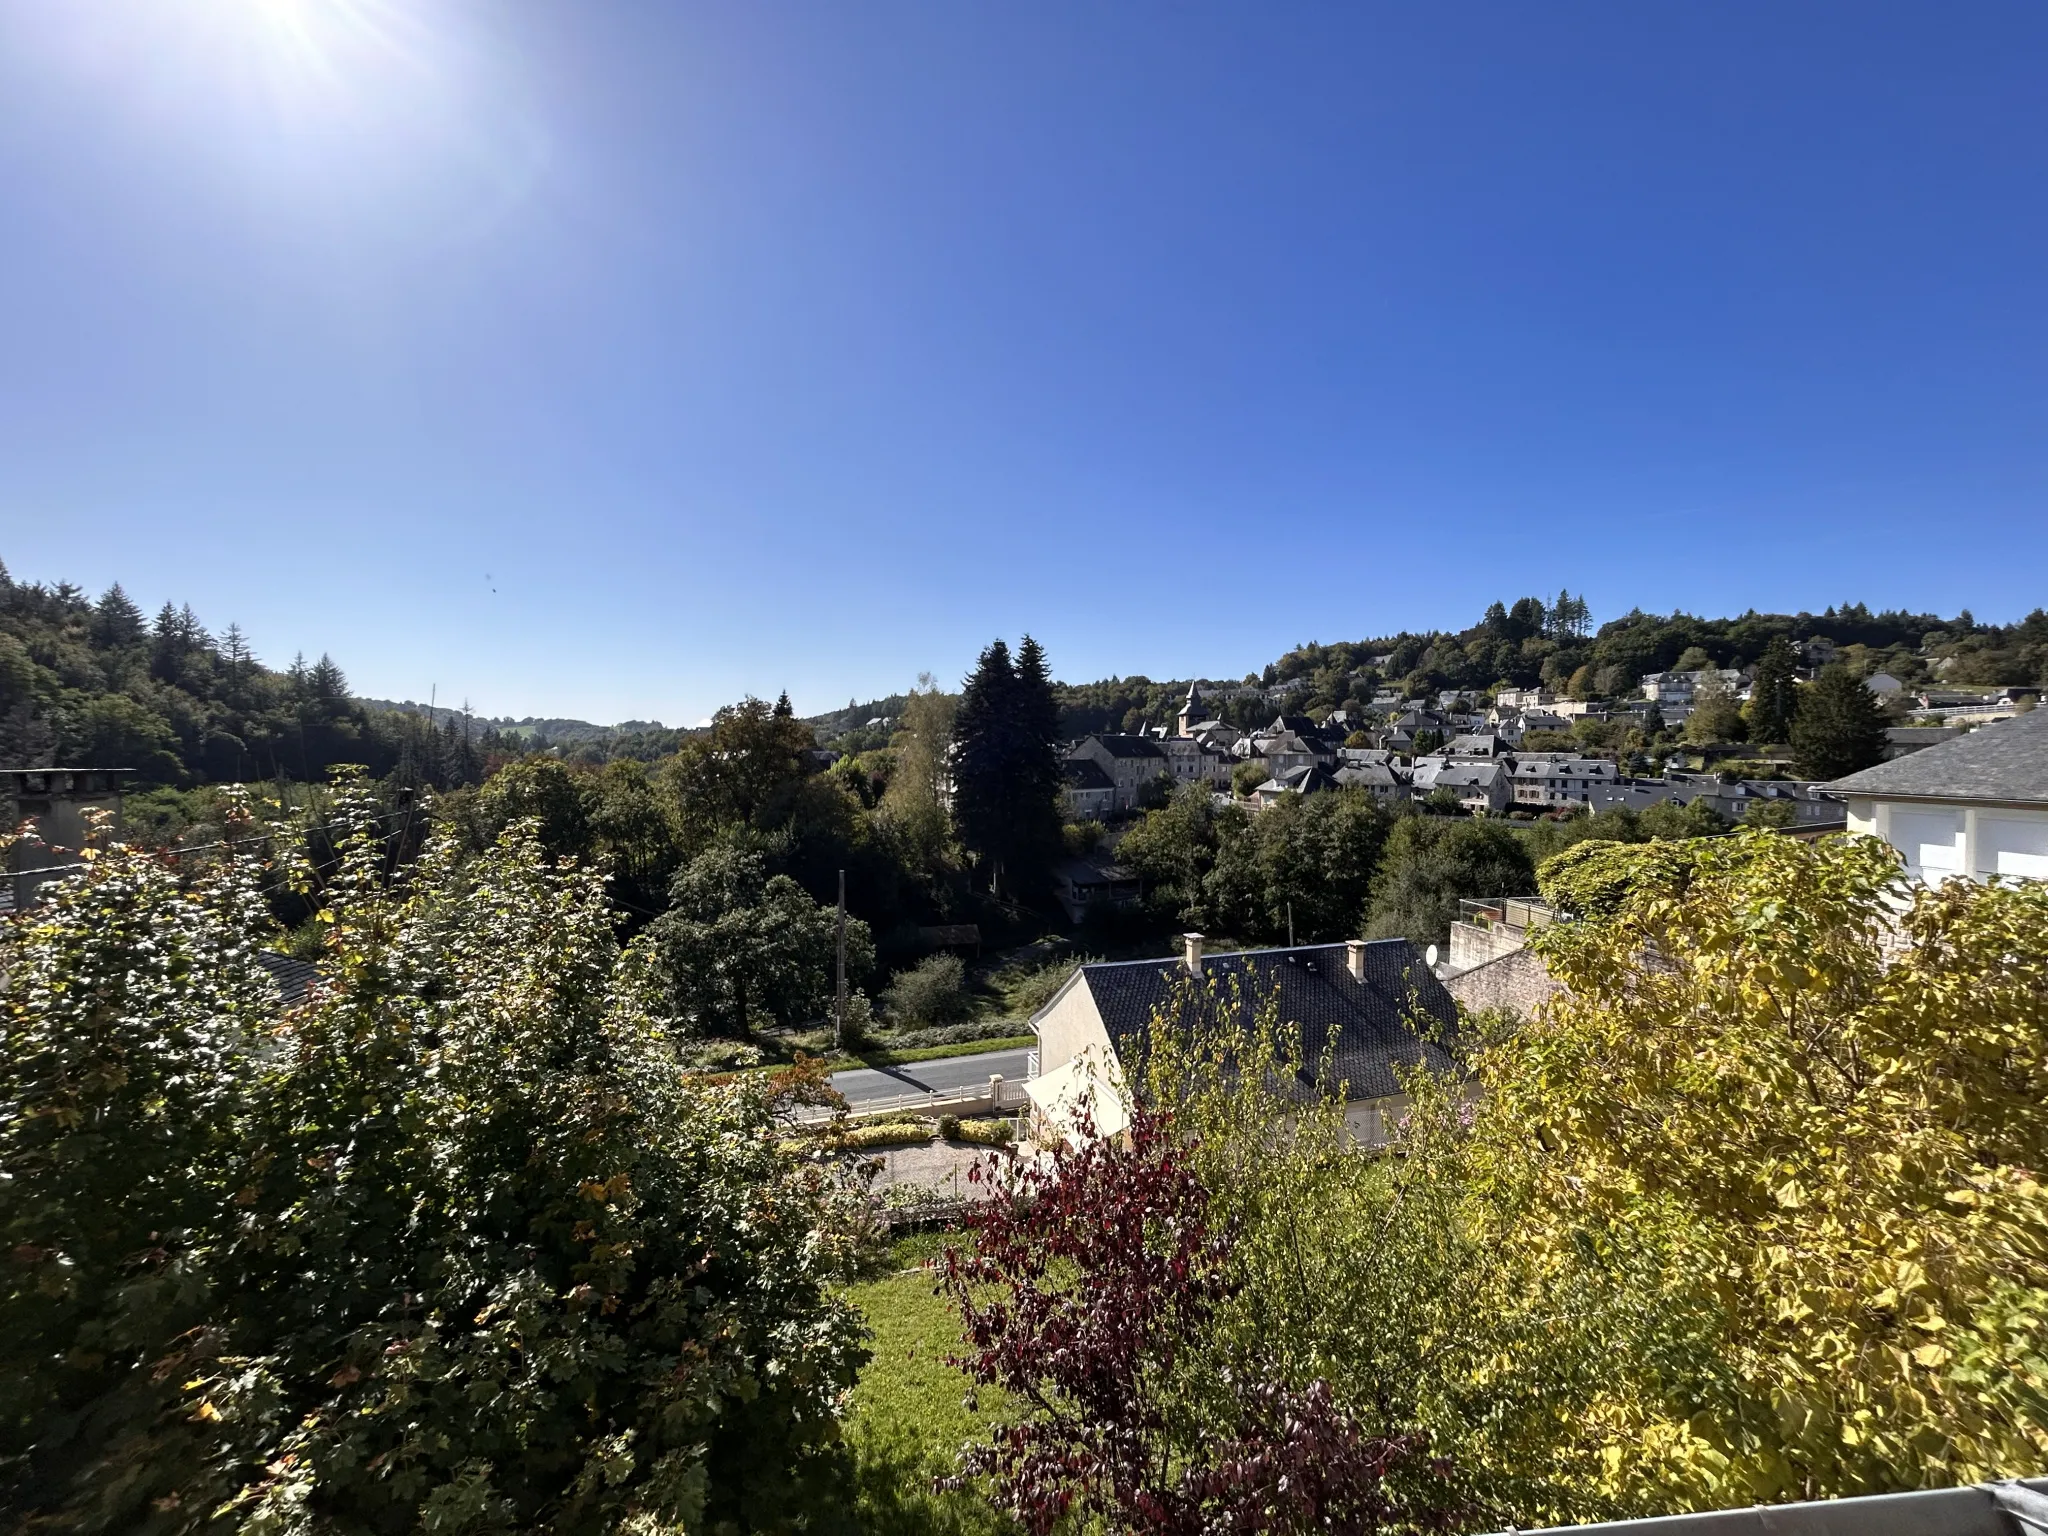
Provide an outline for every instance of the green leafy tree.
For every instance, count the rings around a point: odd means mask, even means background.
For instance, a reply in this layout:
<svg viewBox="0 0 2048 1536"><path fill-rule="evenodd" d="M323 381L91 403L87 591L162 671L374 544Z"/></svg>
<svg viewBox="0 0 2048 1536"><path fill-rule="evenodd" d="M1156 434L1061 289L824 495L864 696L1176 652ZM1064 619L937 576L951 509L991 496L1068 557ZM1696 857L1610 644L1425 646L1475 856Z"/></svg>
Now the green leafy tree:
<svg viewBox="0 0 2048 1536"><path fill-rule="evenodd" d="M878 806L877 823L903 852L910 867L930 876L954 864L952 856L952 832L946 809L948 763L958 699L939 690L933 677L923 673L903 705L900 729L892 744L894 762Z"/></svg>
<svg viewBox="0 0 2048 1536"><path fill-rule="evenodd" d="M495 843L514 822L530 821L541 848L552 858L586 859L595 851L591 819L591 787L589 777L550 757L532 756L498 770L478 791L475 802L474 846L479 851Z"/></svg>
<svg viewBox="0 0 2048 1536"><path fill-rule="evenodd" d="M790 876L769 874L760 854L721 845L696 857L677 874L670 892L670 907L634 941L634 952L647 960L647 974L662 1013L699 1033L744 1037L758 1016L787 1025L822 1016L829 1008L836 984L836 914L817 903ZM848 978L858 980L873 964L873 943L865 922L848 919Z"/></svg>
<svg viewBox="0 0 2048 1536"><path fill-rule="evenodd" d="M1395 821L1380 862L1366 932L1369 937L1402 936L1420 943L1445 942L1460 899L1531 894L1535 875L1521 838L1501 822L1462 817L1405 816Z"/></svg>
<svg viewBox="0 0 2048 1536"><path fill-rule="evenodd" d="M1808 778L1830 781L1882 761L1886 742L1884 712L1875 695L1845 667L1838 664L1823 668L1813 684L1804 691L1793 723L1792 744L1800 774Z"/></svg>
<svg viewBox="0 0 2048 1536"><path fill-rule="evenodd" d="M1788 742L1798 706L1797 656L1783 635L1774 635L1754 669L1748 710L1749 738L1754 741L1774 744Z"/></svg>
<svg viewBox="0 0 2048 1536"><path fill-rule="evenodd" d="M967 991L964 962L956 954L931 954L895 977L882 995L890 1016L907 1024L942 1025L959 1021L971 1009L971 1000Z"/></svg>
<svg viewBox="0 0 2048 1536"><path fill-rule="evenodd" d="M1685 722L1684 735L1686 741L1696 744L1723 743L1742 739L1747 728L1738 703L1723 680L1709 672L1700 682L1694 693L1692 710Z"/></svg>
<svg viewBox="0 0 2048 1536"><path fill-rule="evenodd" d="M689 848L702 849L736 825L770 831L786 819L798 787L811 771L804 754L816 744L810 728L759 699L751 697L715 712L710 732L690 740L661 768L661 782L674 806L678 824Z"/></svg>
<svg viewBox="0 0 2048 1536"><path fill-rule="evenodd" d="M846 1257L837 1205L819 1175L777 1154L777 1089L689 1078L641 1002L637 970L620 971L598 873L548 861L525 822L476 859L445 839L393 887L372 801L346 786L336 798L339 858L326 875L301 871L326 937L317 984L286 1009L256 962L270 932L256 864L231 860L185 885L158 861L122 849L104 853L4 943L6 1050L0 1061L0 1231L7 1239L0 1371L10 1524L40 1531L607 1531L785 1525L834 1497L834 1406L859 1364L858 1320L836 1293Z"/></svg>

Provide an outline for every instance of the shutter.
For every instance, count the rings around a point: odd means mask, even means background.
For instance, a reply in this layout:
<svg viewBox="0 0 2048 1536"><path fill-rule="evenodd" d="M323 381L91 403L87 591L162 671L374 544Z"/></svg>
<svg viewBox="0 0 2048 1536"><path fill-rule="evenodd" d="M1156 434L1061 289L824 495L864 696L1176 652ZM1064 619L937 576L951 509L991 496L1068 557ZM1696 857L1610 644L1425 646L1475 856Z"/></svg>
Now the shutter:
<svg viewBox="0 0 2048 1536"><path fill-rule="evenodd" d="M2048 880L2048 815L2032 817L1979 814L1977 824L1977 872L1987 876L1994 875L2035 880Z"/></svg>
<svg viewBox="0 0 2048 1536"><path fill-rule="evenodd" d="M1889 841L1904 856L1909 876L1934 884L1962 873L1962 813L1958 811L1908 811L1894 808L1890 817Z"/></svg>

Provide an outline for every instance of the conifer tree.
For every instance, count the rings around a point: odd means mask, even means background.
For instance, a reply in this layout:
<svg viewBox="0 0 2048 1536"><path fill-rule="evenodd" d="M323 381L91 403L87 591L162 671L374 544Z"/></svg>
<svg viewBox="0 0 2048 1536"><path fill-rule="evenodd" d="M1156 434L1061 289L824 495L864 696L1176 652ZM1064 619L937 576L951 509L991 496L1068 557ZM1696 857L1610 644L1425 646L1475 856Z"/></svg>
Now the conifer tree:
<svg viewBox="0 0 2048 1536"><path fill-rule="evenodd" d="M952 772L954 817L964 845L981 856L994 890L1029 888L1041 879L1057 844L1059 776L1056 707L1042 650L1028 637L1021 643L1021 667L1000 638L984 650L963 691L954 727Z"/></svg>
<svg viewBox="0 0 2048 1536"><path fill-rule="evenodd" d="M1885 716L1874 694L1846 668L1838 664L1824 668L1800 702L1792 728L1792 742L1800 773L1809 779L1832 780L1882 761L1885 745Z"/></svg>
<svg viewBox="0 0 2048 1536"><path fill-rule="evenodd" d="M1785 636L1779 635L1772 638L1755 668L1748 711L1751 740L1772 744L1788 742L1798 704L1798 687L1796 679L1796 656Z"/></svg>
<svg viewBox="0 0 2048 1536"><path fill-rule="evenodd" d="M96 606L92 635L95 645L108 650L140 643L145 636L146 628L143 613L127 595L119 582L115 582L104 593Z"/></svg>

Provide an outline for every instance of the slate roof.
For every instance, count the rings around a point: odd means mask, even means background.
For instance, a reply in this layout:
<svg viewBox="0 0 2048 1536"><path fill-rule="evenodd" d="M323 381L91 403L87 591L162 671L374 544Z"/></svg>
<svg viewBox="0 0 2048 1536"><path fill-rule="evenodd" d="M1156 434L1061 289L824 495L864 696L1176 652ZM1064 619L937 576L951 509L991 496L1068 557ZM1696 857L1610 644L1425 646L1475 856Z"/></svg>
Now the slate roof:
<svg viewBox="0 0 2048 1536"><path fill-rule="evenodd" d="M1079 790L1094 790L1113 791L1115 786L1108 774L1093 760L1085 758L1070 759L1064 762L1063 767L1065 780L1070 787Z"/></svg>
<svg viewBox="0 0 2048 1536"><path fill-rule="evenodd" d="M1490 732L1477 732L1458 735L1447 744L1444 750L1449 755L1497 755L1504 749L1505 743L1500 735Z"/></svg>
<svg viewBox="0 0 2048 1536"><path fill-rule="evenodd" d="M1363 985L1350 977L1343 943L1209 955L1203 962L1202 988L1194 1005L1213 1017L1236 1008L1236 1023L1249 1030L1262 1003L1277 990L1280 1021L1300 1031L1305 1065L1298 1082L1303 1091L1324 1089L1323 1057L1330 1055L1328 1086L1339 1087L1346 1100L1381 1098L1403 1091L1393 1069L1424 1063L1441 1071L1455 1068L1444 1042L1455 1041L1456 1004L1409 939L1388 939L1366 944ZM1128 1062L1146 1037L1156 1012L1176 999L1178 979L1186 974L1178 960L1150 960L1082 966L1081 974L1120 1058ZM1424 1040L1408 1022L1418 1013L1433 1038Z"/></svg>
<svg viewBox="0 0 2048 1536"><path fill-rule="evenodd" d="M258 951L256 958L277 984L283 1001L288 1006L294 1006L303 1001L311 985L320 975L318 968L311 963L273 951Z"/></svg>
<svg viewBox="0 0 2048 1536"><path fill-rule="evenodd" d="M1417 763L1414 782L1418 788L1491 788L1500 781L1506 766L1498 762L1465 760L1449 761L1426 759Z"/></svg>
<svg viewBox="0 0 2048 1536"><path fill-rule="evenodd" d="M1374 763L1349 764L1338 769L1332 777L1334 783L1340 787L1362 787L1389 788L1397 785L1401 782L1390 767L1381 761Z"/></svg>
<svg viewBox="0 0 2048 1536"><path fill-rule="evenodd" d="M1102 734L1092 738L1114 757L1127 758L1160 757L1164 755L1157 742L1149 738L1137 736Z"/></svg>
<svg viewBox="0 0 2048 1536"><path fill-rule="evenodd" d="M1142 879L1136 871L1115 862L1111 857L1098 853L1091 856L1069 858L1062 861L1055 868L1055 877L1075 887L1135 883Z"/></svg>
<svg viewBox="0 0 2048 1536"><path fill-rule="evenodd" d="M2039 708L1830 782L1826 787L1839 794L1963 800L2034 802L2048 803L2048 708Z"/></svg>
<svg viewBox="0 0 2048 1536"><path fill-rule="evenodd" d="M1271 792L1290 791L1302 794L1309 794L1331 788L1335 782L1328 770L1316 763L1290 770L1267 780L1256 787L1256 792Z"/></svg>

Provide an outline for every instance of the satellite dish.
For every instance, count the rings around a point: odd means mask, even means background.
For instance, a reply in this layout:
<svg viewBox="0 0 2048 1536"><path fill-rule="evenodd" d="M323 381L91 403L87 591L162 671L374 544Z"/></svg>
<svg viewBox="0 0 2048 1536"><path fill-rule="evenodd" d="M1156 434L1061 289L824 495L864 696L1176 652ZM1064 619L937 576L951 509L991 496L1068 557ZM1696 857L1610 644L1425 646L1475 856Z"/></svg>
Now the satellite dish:
<svg viewBox="0 0 2048 1536"><path fill-rule="evenodd" d="M1439 956L1439 951L1436 945L1432 944L1427 947L1425 956L1426 964L1433 969L1437 966Z"/></svg>

